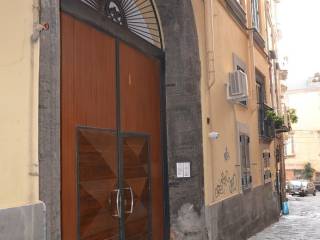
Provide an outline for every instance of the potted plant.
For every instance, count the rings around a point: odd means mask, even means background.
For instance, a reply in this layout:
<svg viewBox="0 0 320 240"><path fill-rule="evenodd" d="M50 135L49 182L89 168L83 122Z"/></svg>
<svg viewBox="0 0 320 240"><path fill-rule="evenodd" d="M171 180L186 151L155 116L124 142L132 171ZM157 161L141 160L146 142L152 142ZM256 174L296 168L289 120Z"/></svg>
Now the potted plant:
<svg viewBox="0 0 320 240"><path fill-rule="evenodd" d="M290 122L293 123L293 124L298 122L298 117L296 113L296 109L290 108L292 109L287 110L287 113L289 117Z"/></svg>
<svg viewBox="0 0 320 240"><path fill-rule="evenodd" d="M272 110L267 110L266 113L266 118L273 122L275 127L275 129L279 129L283 127L284 123L284 119L283 117L278 115Z"/></svg>

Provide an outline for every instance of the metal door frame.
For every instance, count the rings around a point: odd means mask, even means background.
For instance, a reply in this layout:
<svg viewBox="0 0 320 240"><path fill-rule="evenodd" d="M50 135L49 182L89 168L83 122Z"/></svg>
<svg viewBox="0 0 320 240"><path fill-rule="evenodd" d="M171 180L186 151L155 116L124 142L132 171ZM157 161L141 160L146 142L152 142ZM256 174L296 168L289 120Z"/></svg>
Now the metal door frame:
<svg viewBox="0 0 320 240"><path fill-rule="evenodd" d="M140 51L149 56L157 58L160 60L164 60L165 53L162 49L158 48L153 45L130 31L126 28L115 23L110 20L102 19L100 15L98 15L96 11L94 11L86 6L87 5L82 4L80 0L61 0L61 11L66 13L74 17L79 20L88 24L94 28L100 31L105 33L110 36L115 38Z"/></svg>
<svg viewBox="0 0 320 240"><path fill-rule="evenodd" d="M146 139L148 143L148 178L149 182L148 186L149 190L148 218L148 240L152 240L152 198L151 189L152 185L151 170L150 144L150 136L148 133L136 132L124 132L120 131L119 137L116 129L100 128L88 126L77 125L76 128L76 134L75 138L76 146L76 177L77 211L77 239L80 240L81 236L80 235L80 188L79 168L80 170L79 153L79 135L81 129L96 131L100 131L107 132L111 134L116 138L117 146L116 160L117 162L117 173L118 171L117 180L117 186L120 191L121 196L123 194L121 190L124 189L123 183L124 181L123 171L124 167L123 148L123 140L127 137L142 137ZM125 240L125 225L124 206L121 200L122 204L120 207L121 211L120 212L121 214L118 219L119 223L119 232L120 240Z"/></svg>
<svg viewBox="0 0 320 240"><path fill-rule="evenodd" d="M150 146L150 136L148 133L134 132L124 132L120 131L120 135L119 135L118 139L120 139L120 145L118 146L119 154L119 184L119 189L123 189L124 176L123 172L124 168L123 147L123 141L125 137L136 136L140 137L144 137L148 142L148 167L149 189L149 194L148 215L148 229L149 227L148 235L148 239L146 240L151 240L152 238L152 194L151 190L152 184L151 167ZM125 240L125 220L124 211L121 212L120 227L120 238L121 240ZM124 209L123 205L121 208Z"/></svg>

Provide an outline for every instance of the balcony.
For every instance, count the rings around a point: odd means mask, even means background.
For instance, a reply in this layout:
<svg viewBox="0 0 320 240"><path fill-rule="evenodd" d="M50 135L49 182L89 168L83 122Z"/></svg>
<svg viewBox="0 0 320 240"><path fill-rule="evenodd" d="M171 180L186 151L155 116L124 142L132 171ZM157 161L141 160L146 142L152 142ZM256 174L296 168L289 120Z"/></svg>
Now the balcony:
<svg viewBox="0 0 320 240"><path fill-rule="evenodd" d="M244 28L246 28L247 24L246 14L244 10L240 4L235 0L225 0L227 6L233 16L240 25Z"/></svg>
<svg viewBox="0 0 320 240"><path fill-rule="evenodd" d="M262 140L266 142L270 142L275 138L276 134L278 134L288 132L292 129L291 128L288 113L287 115L286 111L284 115L279 115L275 113L274 109L273 109L265 104L260 104L259 111L259 133Z"/></svg>
<svg viewBox="0 0 320 240"><path fill-rule="evenodd" d="M288 114L286 112L283 116L283 124L279 125L275 124L275 133L277 134L282 133L286 133L291 131L291 125Z"/></svg>
<svg viewBox="0 0 320 240"><path fill-rule="evenodd" d="M279 70L279 79L282 80L287 80L288 76L288 70Z"/></svg>
<svg viewBox="0 0 320 240"><path fill-rule="evenodd" d="M275 128L274 121L271 119L267 117L267 111L274 111L272 108L263 103L264 104L259 104L259 134L262 140L266 142L271 142L275 137Z"/></svg>
<svg viewBox="0 0 320 240"><path fill-rule="evenodd" d="M265 46L265 41L258 30L254 29L253 34L253 38L258 47L259 47L264 51L266 44Z"/></svg>

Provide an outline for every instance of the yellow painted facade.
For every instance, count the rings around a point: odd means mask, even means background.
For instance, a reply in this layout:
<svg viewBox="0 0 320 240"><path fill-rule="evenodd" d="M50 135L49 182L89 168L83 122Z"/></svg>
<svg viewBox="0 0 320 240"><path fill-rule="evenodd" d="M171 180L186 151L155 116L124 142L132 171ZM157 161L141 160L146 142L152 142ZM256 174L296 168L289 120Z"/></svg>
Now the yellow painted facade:
<svg viewBox="0 0 320 240"><path fill-rule="evenodd" d="M246 14L247 26L243 27L235 18L226 5L226 0L208 0L202 1L192 0L197 28L201 66L201 88L205 192L205 205L210 205L239 194L243 193L241 185L241 167L239 143L239 132L245 132L250 138L250 166L252 178L252 189L264 184L264 170L262 154L264 150L269 150L271 154L271 168L273 179L271 184L274 184L275 168L274 143L264 143L259 136L258 123L258 111L255 74L257 70L265 77L266 104L271 106L270 81L270 67L267 50L259 47L253 39L251 8L251 1L241 1L243 9ZM38 85L39 63L39 41L31 39L34 27L38 20L38 9L36 0L14 0L3 3L0 12L0 27L2 31L2 41L0 45L0 74L1 78L0 101L2 111L0 112L1 122L0 149L2 153L0 161L1 170L0 179L1 184L0 199L0 208L28 204L38 200L39 185L38 172ZM235 70L235 57L245 64L248 78L249 93L247 106L242 105L228 101L226 87L230 72ZM260 34L265 43L267 40L265 0L260 0ZM209 138L209 133L213 131L217 132L221 135L215 140ZM14 21L7 21L14 16Z"/></svg>
<svg viewBox="0 0 320 240"><path fill-rule="evenodd" d="M38 108L38 82L39 46L38 41L32 41L31 38L34 24L37 20L38 16L36 1L30 0L19 1L19 0L3 1L0 10L0 27L1 31L0 58L0 74L1 78L0 97L0 116L1 120L0 131L0 149L1 153L0 164L1 168L0 181L0 208L4 208L33 203L38 200L38 141L37 126L38 120L37 116Z"/></svg>
<svg viewBox="0 0 320 240"><path fill-rule="evenodd" d="M320 122L319 123L320 115L320 85L316 86L309 86L303 89L290 90L286 94L286 98L287 106L296 110L298 118L298 122L292 125L292 132L289 134L287 142L287 150L286 169L289 171L302 170L306 163L310 162L313 168L318 172L320 172ZM303 177L298 172L297 176L293 176L293 178Z"/></svg>
<svg viewBox="0 0 320 240"><path fill-rule="evenodd" d="M210 12L211 8L207 5L211 3L208 1L202 2L204 1L192 0L194 11L199 44L199 55L201 63L201 102L202 112L209 113L210 102L210 93L208 90L209 78L210 80L209 71L209 66L208 62L210 57L210 52L206 50L211 46L213 49L213 32L211 37L208 41L208 34L207 29L211 27L213 31L213 26L209 26L206 23L212 16ZM204 173L205 197L207 203L207 198L210 198L212 191L207 190L211 188L212 184L210 181L206 181L206 179L212 179L212 161L207 161L207 159L212 159L211 142L208 136L211 127L207 124L206 115L202 113L202 124L203 146L204 168ZM206 10L209 12L209 18L207 15Z"/></svg>
<svg viewBox="0 0 320 240"><path fill-rule="evenodd" d="M253 33L251 23L251 1L242 1L242 7L246 13L247 27L242 26L230 11L225 0L209 0L205 1L193 1L199 41L200 57L202 65L201 90L202 99L204 164L205 186L205 199L206 205L211 205L238 194L243 194L241 180L241 167L239 141L239 132L245 132L250 138L250 169L252 177L251 189L264 184L264 164L262 155L265 150L270 151L270 169L272 173L272 180L270 184L274 186L276 168L274 142L264 142L259 135L258 122L258 113L259 109L256 88L256 72L260 73L265 80L266 105L272 106L270 86L270 67L267 46L263 49L259 46L253 38ZM228 101L226 86L229 77L229 73L235 70L235 57L245 64L249 88L249 94L246 106ZM260 25L259 34L267 44L267 23L265 11L266 1L259 0ZM209 138L209 133L213 131L220 133L219 138L214 140ZM211 22L213 23L212 32L208 37Z"/></svg>

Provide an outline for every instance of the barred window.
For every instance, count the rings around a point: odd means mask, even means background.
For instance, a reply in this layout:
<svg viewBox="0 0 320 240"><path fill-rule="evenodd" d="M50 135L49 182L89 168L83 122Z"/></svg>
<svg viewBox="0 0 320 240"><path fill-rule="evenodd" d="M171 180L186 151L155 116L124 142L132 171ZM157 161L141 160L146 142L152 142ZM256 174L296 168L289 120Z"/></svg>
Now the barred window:
<svg viewBox="0 0 320 240"><path fill-rule="evenodd" d="M250 140L249 136L245 135L246 134L241 134L240 137L240 149L241 169L241 175L242 189L245 190L250 188L251 187L252 179L250 165L250 156L249 146Z"/></svg>

